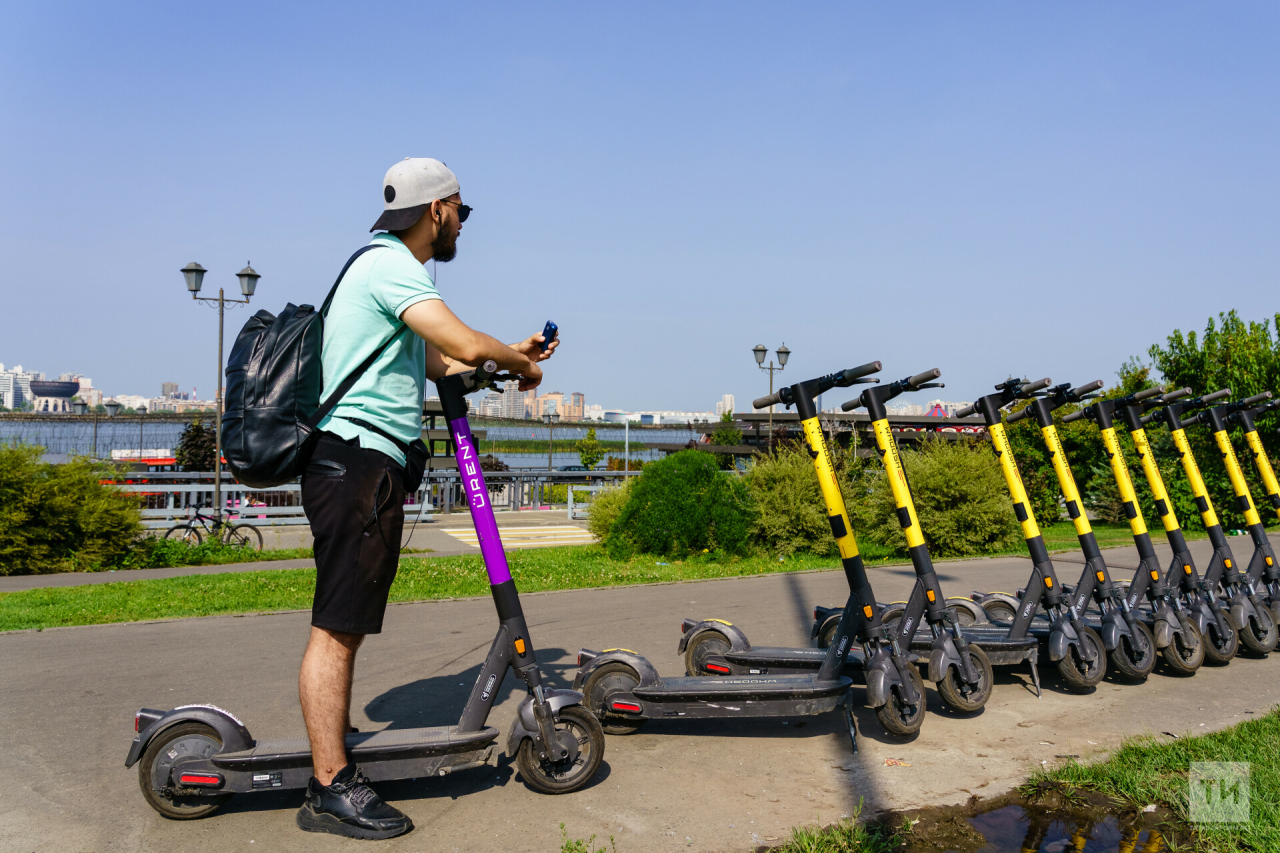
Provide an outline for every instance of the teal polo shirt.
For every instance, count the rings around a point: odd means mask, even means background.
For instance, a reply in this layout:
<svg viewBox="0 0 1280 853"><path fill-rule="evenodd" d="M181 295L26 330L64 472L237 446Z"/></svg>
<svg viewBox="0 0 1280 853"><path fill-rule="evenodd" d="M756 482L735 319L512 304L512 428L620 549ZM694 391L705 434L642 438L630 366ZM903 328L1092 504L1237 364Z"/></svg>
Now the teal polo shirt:
<svg viewBox="0 0 1280 853"><path fill-rule="evenodd" d="M325 319L322 352L324 387L321 399L326 399L346 377L393 334L396 338L317 427L346 439L358 438L362 447L376 449L404 465L405 456L390 440L346 418L355 418L375 425L407 444L421 436L421 417L426 365L425 342L399 320L405 310L416 303L441 298L426 269L397 237L380 232L370 244L385 247L364 253L354 262L343 277Z"/></svg>

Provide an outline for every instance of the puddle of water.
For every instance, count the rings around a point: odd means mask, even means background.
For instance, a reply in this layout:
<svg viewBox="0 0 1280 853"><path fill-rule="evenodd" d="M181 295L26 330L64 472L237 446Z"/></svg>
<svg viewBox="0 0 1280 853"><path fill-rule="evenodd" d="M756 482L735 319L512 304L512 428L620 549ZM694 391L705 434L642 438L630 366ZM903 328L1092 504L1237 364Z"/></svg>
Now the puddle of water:
<svg viewBox="0 0 1280 853"><path fill-rule="evenodd" d="M1032 803L1015 798L1004 798L960 808L925 811L915 816L918 822L910 834L904 853L1164 853L1170 849L1166 841L1167 833L1176 833L1175 841L1185 845L1188 837L1171 823L1171 814L1163 809L1148 813L1126 808L1104 798L1072 799L1053 797L1052 801Z"/></svg>

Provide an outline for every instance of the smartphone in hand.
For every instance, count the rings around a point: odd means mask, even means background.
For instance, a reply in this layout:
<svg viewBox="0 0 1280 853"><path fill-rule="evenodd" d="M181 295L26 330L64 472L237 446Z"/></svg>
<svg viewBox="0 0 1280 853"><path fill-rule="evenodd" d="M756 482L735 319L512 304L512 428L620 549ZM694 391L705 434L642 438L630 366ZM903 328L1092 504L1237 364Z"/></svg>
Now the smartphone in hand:
<svg viewBox="0 0 1280 853"><path fill-rule="evenodd" d="M544 340L539 346L542 352L546 352L549 347L555 340L558 334L558 326L552 321L548 320L542 333Z"/></svg>

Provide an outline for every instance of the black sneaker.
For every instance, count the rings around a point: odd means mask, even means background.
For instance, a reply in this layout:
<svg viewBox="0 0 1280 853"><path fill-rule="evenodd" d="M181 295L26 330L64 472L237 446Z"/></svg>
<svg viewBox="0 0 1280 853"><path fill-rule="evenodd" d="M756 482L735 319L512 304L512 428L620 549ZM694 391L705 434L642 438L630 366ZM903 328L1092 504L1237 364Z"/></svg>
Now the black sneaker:
<svg viewBox="0 0 1280 853"><path fill-rule="evenodd" d="M296 818L297 825L305 831L322 832L360 839L387 839L406 833L414 828L409 817L384 801L368 786L368 781L356 768L355 764L348 764L333 779L329 786L322 786L315 777L311 778L306 791L306 799Z"/></svg>

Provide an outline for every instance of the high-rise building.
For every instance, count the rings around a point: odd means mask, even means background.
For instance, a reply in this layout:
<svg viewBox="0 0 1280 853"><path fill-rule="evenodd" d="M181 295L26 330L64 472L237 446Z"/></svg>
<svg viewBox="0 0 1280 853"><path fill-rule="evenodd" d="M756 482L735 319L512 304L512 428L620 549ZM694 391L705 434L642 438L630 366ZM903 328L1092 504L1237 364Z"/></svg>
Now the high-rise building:
<svg viewBox="0 0 1280 853"><path fill-rule="evenodd" d="M715 415L720 416L727 412L731 414L735 411L735 399L733 394L724 394L720 401L715 404Z"/></svg>
<svg viewBox="0 0 1280 853"><path fill-rule="evenodd" d="M9 409L16 409L35 400L30 388L31 381L44 381L45 375L41 372L26 372L21 365L16 365L12 370L6 370L4 365L0 362L0 404Z"/></svg>
<svg viewBox="0 0 1280 853"><path fill-rule="evenodd" d="M514 380L510 380L503 383L503 393L501 397L501 406L500 417L511 419L524 419L526 415L526 395L519 391L518 382Z"/></svg>
<svg viewBox="0 0 1280 853"><path fill-rule="evenodd" d="M163 382L161 388L161 397L171 399L176 398L179 387L176 382Z"/></svg>

